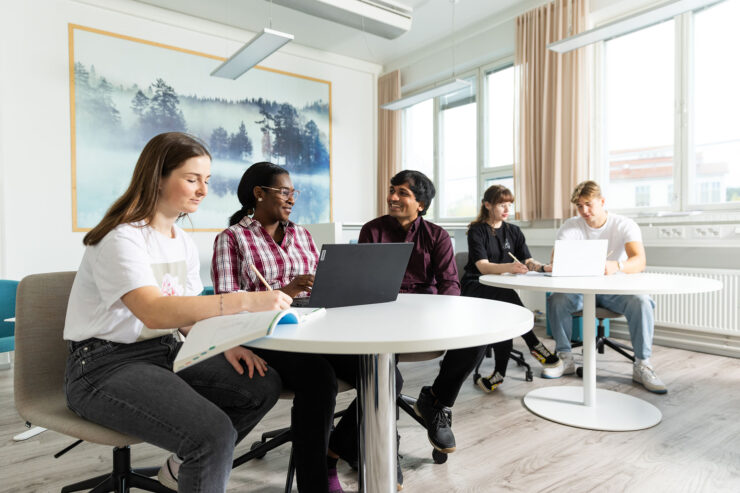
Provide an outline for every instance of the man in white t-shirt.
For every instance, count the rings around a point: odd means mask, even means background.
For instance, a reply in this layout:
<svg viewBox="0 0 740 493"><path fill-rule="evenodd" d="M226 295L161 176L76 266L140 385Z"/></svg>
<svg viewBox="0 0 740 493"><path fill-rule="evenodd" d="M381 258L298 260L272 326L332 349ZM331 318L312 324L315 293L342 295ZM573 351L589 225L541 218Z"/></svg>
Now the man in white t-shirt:
<svg viewBox="0 0 740 493"><path fill-rule="evenodd" d="M593 181L585 181L578 185L571 196L571 202L575 204L579 215L566 220L558 231L557 239L578 240L607 239L609 253L604 274L611 275L620 272L627 274L643 272L646 265L646 256L639 227L632 219L609 212L604 208L605 200L597 183ZM665 394L668 390L657 376L650 362L651 349L654 329L654 301L647 295L596 295L596 305L624 315L627 320L635 358L633 369L633 380L652 392ZM572 313L583 309L583 296L578 294L555 293L547 298L547 315L558 354L563 364L553 368L545 368L542 375L546 378L558 378L564 374L575 373L570 341L572 333Z"/></svg>

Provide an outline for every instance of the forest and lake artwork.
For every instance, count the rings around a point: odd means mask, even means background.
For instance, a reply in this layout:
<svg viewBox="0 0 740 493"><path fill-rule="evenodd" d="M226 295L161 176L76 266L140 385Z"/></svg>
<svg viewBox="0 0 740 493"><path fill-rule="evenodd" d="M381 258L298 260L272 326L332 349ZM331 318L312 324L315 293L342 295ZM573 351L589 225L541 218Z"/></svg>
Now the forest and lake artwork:
<svg viewBox="0 0 740 493"><path fill-rule="evenodd" d="M240 207L236 192L242 174L253 163L268 160L289 170L295 188L300 191L291 215L292 222L307 224L331 221L331 82L258 67L254 68L235 81L209 76L222 59L214 56L81 26L69 25L72 134L73 230L86 231L96 225L110 206L127 188L139 154L149 139L162 132L181 131L195 135L205 142L213 157L208 195L197 212L180 224L186 229L219 231L228 226L228 217Z"/></svg>

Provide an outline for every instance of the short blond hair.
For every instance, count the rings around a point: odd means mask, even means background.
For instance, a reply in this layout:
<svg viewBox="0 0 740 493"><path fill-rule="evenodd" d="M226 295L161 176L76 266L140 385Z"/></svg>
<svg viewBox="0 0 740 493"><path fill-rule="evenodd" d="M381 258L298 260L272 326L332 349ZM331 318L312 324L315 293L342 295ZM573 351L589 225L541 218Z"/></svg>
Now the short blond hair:
<svg viewBox="0 0 740 493"><path fill-rule="evenodd" d="M580 199L585 198L602 197L601 190L600 186L596 182L592 180L580 182L574 190L571 197L570 202L576 205Z"/></svg>

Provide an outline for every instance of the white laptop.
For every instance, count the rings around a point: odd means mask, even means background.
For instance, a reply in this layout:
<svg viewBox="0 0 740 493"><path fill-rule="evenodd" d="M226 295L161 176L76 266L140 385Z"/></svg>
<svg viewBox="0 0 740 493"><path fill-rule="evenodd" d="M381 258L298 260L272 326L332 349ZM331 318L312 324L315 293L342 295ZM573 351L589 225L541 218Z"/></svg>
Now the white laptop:
<svg viewBox="0 0 740 493"><path fill-rule="evenodd" d="M554 245L553 268L551 276L600 276L604 275L607 253L608 240L556 240Z"/></svg>

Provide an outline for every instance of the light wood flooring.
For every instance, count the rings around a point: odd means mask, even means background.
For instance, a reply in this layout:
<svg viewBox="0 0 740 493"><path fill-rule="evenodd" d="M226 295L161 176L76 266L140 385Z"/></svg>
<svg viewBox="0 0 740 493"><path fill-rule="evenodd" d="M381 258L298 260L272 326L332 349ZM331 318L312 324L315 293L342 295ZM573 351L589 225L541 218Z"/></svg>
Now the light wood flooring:
<svg viewBox="0 0 740 493"><path fill-rule="evenodd" d="M740 360L655 346L652 361L669 389L668 395L654 395L631 382L631 363L609 350L598 358L598 387L632 394L656 405L663 413L663 421L653 429L631 432L599 432L567 427L536 417L523 407L522 398L529 390L546 385L573 385L579 381L575 376L548 381L539 378L539 368L535 368L535 382L525 382L523 372L512 363L505 381L494 393L485 394L472 384L472 378L464 385L454 409L453 427L459 448L444 465L434 465L425 431L406 415L400 418L402 464L407 492L672 492L740 492ZM12 442L12 436L25 430L13 406L12 370L0 371L0 492L53 492L70 483L109 471L111 456L110 448L84 443L57 460L51 456L73 440L50 430L24 442ZM232 473L228 491L282 492L288 460L288 446L281 446L262 460L245 464ZM438 361L401 365L406 381L405 393L414 395L437 374ZM279 427L288 422L289 402L281 401L237 449L245 450L263 430ZM144 444L131 447L134 466L160 465L167 453L152 446ZM357 491L356 474L345 464L340 462L340 478L346 491ZM340 397L340 406L352 398L348 393ZM486 360L484 371L491 372L493 362ZM525 349L521 339L515 340L515 348Z"/></svg>

